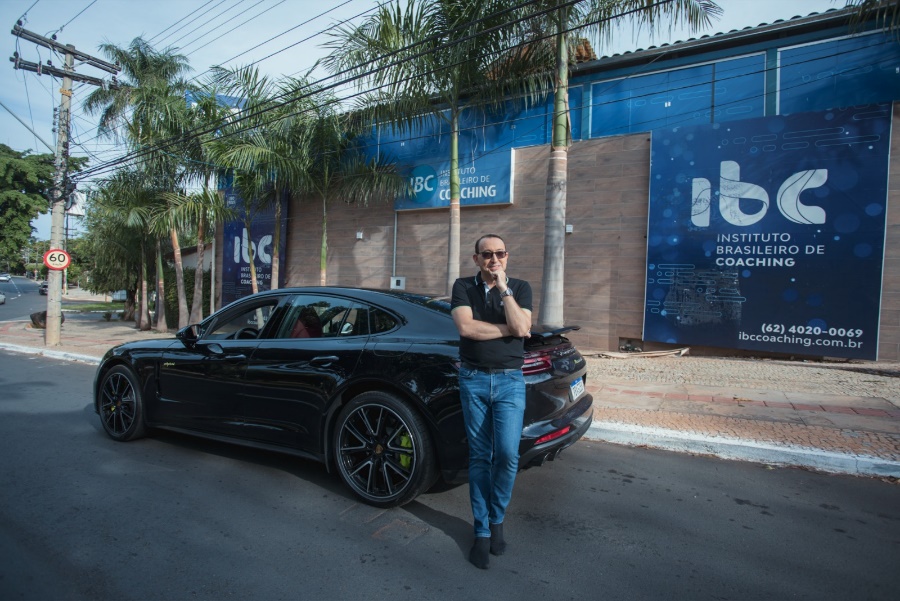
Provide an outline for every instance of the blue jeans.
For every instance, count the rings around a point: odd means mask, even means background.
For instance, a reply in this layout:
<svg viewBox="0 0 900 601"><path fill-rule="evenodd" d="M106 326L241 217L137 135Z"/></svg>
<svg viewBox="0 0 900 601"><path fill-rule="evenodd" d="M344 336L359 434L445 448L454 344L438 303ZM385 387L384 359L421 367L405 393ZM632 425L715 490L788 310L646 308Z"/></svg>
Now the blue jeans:
<svg viewBox="0 0 900 601"><path fill-rule="evenodd" d="M525 404L525 382L521 369L507 370L491 373L475 370L462 365L459 371L460 395L469 448L469 476L470 498L474 519L475 537L490 537L489 525L502 523L510 500L515 479L518 470L519 448L523 424Z"/></svg>

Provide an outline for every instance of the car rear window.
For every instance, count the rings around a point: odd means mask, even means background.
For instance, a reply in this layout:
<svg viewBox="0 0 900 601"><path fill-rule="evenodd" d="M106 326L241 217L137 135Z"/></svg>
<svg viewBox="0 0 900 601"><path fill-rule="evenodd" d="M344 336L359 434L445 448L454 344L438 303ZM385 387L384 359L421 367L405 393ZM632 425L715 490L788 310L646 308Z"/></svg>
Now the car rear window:
<svg viewBox="0 0 900 601"><path fill-rule="evenodd" d="M450 301L449 297L442 297L405 293L393 293L398 297L403 299L411 303L425 307L434 311L449 315L450 313Z"/></svg>

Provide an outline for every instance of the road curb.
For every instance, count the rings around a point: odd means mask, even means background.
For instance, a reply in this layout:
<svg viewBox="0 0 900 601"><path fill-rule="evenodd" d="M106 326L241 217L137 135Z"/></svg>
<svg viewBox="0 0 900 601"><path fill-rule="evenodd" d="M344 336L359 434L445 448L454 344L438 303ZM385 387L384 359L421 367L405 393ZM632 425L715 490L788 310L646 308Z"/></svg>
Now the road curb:
<svg viewBox="0 0 900 601"><path fill-rule="evenodd" d="M90 355L86 355L64 351L60 351L23 346L5 343L0 343L0 349L23 354L27 354L38 355L60 360L75 361L98 365L101 359Z"/></svg>
<svg viewBox="0 0 900 601"><path fill-rule="evenodd" d="M720 458L776 465L803 467L831 473L900 478L900 463L873 456L839 453L822 449L789 445L783 446L748 440L702 435L661 428L634 425L612 422L594 421L585 435L585 439L632 446L645 446L663 450L716 456Z"/></svg>

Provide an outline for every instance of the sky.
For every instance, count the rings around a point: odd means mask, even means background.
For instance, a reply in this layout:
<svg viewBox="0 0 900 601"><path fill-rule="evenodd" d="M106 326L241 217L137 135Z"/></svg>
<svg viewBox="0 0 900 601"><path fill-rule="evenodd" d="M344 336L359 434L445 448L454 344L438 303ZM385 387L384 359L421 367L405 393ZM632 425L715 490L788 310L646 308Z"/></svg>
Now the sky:
<svg viewBox="0 0 900 601"><path fill-rule="evenodd" d="M24 29L48 38L55 32L59 43L74 45L77 50L107 60L98 47L105 42L124 47L140 35L159 48L173 46L188 57L194 70L191 76L200 78L211 65L243 66L256 61L261 71L274 77L304 73L329 52L321 46L330 39L324 32L340 21L357 22L377 5L373 0L141 0L0 0L0 21L11 29L20 18ZM20 151L51 152L44 142L55 150L56 140L53 130L53 110L59 106L61 80L13 68L11 61L0 72L0 102L9 109L0 106L0 142ZM724 14L709 30L694 35L723 32L841 7L843 0L718 0ZM92 166L121 154L123 146L114 140L97 136L96 119L80 107L94 86L76 83L73 88L72 107L71 154L89 157ZM598 55L603 56L693 37L681 30L652 39L635 38L630 27L623 27L609 47L594 47ZM17 51L23 60L63 66L63 56L9 34L5 41L9 58ZM41 216L34 223L37 239L50 239L50 214ZM76 63L76 73L101 78L109 78L108 72ZM315 70L314 75L324 77L326 73Z"/></svg>

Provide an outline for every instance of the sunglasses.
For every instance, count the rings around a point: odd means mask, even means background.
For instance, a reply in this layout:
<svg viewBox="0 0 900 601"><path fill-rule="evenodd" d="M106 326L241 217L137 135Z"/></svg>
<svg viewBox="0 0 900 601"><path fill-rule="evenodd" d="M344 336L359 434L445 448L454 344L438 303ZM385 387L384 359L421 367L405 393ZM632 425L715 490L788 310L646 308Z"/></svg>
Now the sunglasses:
<svg viewBox="0 0 900 601"><path fill-rule="evenodd" d="M483 251L479 253L482 259L486 260L490 260L494 255L498 259L503 259L508 256L508 252L504 250L498 251Z"/></svg>

